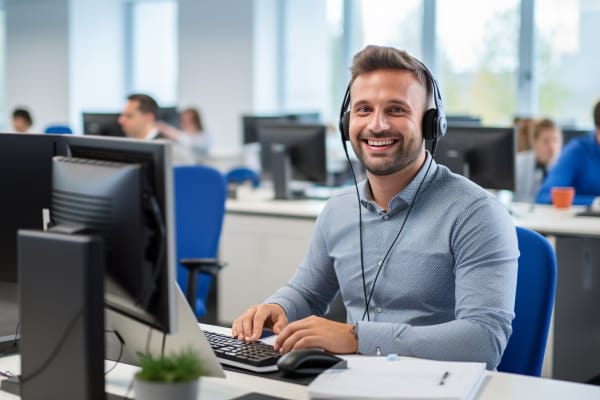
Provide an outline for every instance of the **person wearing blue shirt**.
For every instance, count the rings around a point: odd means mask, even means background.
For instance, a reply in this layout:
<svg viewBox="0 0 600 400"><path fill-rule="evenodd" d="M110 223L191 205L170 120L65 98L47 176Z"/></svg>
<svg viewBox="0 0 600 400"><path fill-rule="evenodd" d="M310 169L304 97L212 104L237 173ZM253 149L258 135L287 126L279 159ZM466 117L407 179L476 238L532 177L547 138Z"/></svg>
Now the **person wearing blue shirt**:
<svg viewBox="0 0 600 400"><path fill-rule="evenodd" d="M316 347L338 354L393 354L441 360L485 362L490 370L497 366L511 334L516 289L518 249L515 227L507 211L496 199L474 183L438 164L426 150L424 137L425 113L442 109L433 78L422 63L405 52L391 47L369 46L354 56L348 102L349 124L342 132L367 172L367 178L357 185L331 197L318 219L306 256L289 282L261 304L253 306L234 321L231 334L241 340L257 341L264 326L278 334L274 347L283 353L296 349ZM332 321L322 317L339 291L348 315L346 323Z"/></svg>
<svg viewBox="0 0 600 400"><path fill-rule="evenodd" d="M556 187L574 187L575 193L573 204L580 205L591 205L596 197L600 196L600 180L598 176L600 169L600 101L595 106L593 111L595 130L589 134L572 139L564 148L556 164L549 172L536 197L536 203L551 204L551 188Z"/></svg>

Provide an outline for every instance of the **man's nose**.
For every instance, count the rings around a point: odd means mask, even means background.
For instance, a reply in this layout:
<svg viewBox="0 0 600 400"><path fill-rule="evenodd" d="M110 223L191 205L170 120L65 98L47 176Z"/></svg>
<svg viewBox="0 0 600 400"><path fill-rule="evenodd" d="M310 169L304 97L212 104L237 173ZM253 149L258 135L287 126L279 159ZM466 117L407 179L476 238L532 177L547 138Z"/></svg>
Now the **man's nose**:
<svg viewBox="0 0 600 400"><path fill-rule="evenodd" d="M387 116L383 110L377 110L372 113L371 118L367 127L370 131L374 132L378 132L385 131L389 129L389 122Z"/></svg>

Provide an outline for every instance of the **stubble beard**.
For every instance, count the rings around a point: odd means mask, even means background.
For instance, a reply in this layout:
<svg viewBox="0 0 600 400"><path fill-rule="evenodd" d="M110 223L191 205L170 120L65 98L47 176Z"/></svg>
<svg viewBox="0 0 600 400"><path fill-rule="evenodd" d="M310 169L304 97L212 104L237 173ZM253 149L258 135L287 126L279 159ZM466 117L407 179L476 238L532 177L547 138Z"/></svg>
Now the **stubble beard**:
<svg viewBox="0 0 600 400"><path fill-rule="evenodd" d="M379 162L376 157L369 158L364 155L363 148L363 142L359 139L357 147L352 141L352 146L357 157L368 172L374 175L381 176L390 175L402 170L417 161L421 153L423 144L423 139L419 140L413 140L406 142L403 136L394 134L394 138L399 141L393 146L399 146L399 151L393 155L393 157L383 163Z"/></svg>

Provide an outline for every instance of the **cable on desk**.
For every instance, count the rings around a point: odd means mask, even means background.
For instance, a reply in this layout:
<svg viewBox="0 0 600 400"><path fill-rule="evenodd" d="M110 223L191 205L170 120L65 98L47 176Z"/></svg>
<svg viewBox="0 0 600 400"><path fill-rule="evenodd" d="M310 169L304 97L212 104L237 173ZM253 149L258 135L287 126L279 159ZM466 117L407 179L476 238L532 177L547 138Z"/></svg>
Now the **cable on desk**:
<svg viewBox="0 0 600 400"><path fill-rule="evenodd" d="M121 335L119 334L117 330L105 330L105 333L113 333L120 343L120 349L119 354L115 363L104 373L105 377L107 375L119 364L123 354L124 350L125 342Z"/></svg>

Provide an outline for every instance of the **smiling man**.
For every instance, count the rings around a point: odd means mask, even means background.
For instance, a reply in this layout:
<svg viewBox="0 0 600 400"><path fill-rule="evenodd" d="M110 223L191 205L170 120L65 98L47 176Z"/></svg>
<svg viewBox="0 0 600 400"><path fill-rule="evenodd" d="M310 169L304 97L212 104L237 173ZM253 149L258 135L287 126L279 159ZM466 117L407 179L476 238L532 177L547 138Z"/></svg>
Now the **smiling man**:
<svg viewBox="0 0 600 400"><path fill-rule="evenodd" d="M243 340L257 340L263 327L271 328L279 335L274 347L284 352L299 348L318 347L334 353L395 354L433 359L486 362L490 370L498 365L511 333L516 285L518 249L515 228L505 208L480 187L435 162L425 147L425 137L431 137L430 111L443 113L437 83L423 64L403 51L388 47L368 46L354 57L347 101L348 110L342 109L342 139L350 141L357 156L367 171L367 178L356 186L332 197L317 220L315 231L305 258L290 281L262 304L251 307L232 324L232 335ZM347 313L347 323L334 322L321 317L338 291L342 296Z"/></svg>

